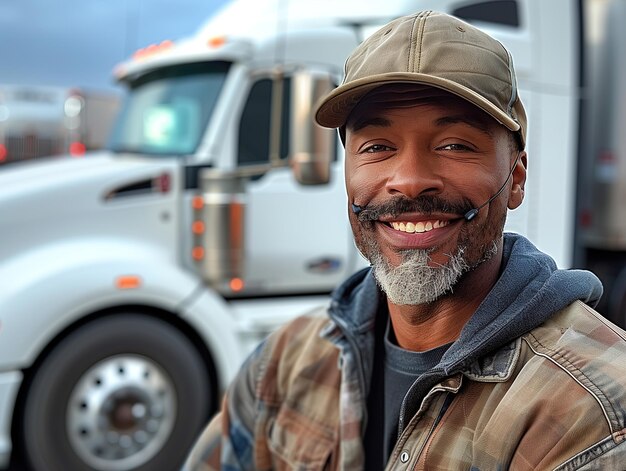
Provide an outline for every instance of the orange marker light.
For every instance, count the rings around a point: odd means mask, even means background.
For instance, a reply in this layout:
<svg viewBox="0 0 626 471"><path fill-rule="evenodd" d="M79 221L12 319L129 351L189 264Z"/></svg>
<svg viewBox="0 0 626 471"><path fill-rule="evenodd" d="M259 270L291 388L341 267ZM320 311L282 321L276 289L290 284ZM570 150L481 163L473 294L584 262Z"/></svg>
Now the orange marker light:
<svg viewBox="0 0 626 471"><path fill-rule="evenodd" d="M223 46L226 42L226 38L223 36L217 36L219 37L214 37L210 38L207 42L207 45L212 48L217 48Z"/></svg>
<svg viewBox="0 0 626 471"><path fill-rule="evenodd" d="M204 248L200 246L197 246L192 249L192 258L197 261L203 260L205 252Z"/></svg>
<svg viewBox="0 0 626 471"><path fill-rule="evenodd" d="M232 278L230 281L229 285L231 290L237 292L237 291L241 291L244 287L244 283L242 279L238 278Z"/></svg>
<svg viewBox="0 0 626 471"><path fill-rule="evenodd" d="M151 44L143 48L137 50L132 56L133 59L137 60L163 51L170 48L174 45L174 42L170 40L165 40L158 44Z"/></svg>
<svg viewBox="0 0 626 471"><path fill-rule="evenodd" d="M203 197L199 196L195 196L192 200L192 205L193 209L198 210L202 209L204 206L204 201Z"/></svg>
<svg viewBox="0 0 626 471"><path fill-rule="evenodd" d="M192 227L192 232L197 235L203 234L205 230L205 225L203 221L198 220L193 222Z"/></svg>
<svg viewBox="0 0 626 471"><path fill-rule="evenodd" d="M137 276L133 275L127 275L123 276L116 277L115 284L116 288L123 290L130 289L135 289L141 287L141 278Z"/></svg>

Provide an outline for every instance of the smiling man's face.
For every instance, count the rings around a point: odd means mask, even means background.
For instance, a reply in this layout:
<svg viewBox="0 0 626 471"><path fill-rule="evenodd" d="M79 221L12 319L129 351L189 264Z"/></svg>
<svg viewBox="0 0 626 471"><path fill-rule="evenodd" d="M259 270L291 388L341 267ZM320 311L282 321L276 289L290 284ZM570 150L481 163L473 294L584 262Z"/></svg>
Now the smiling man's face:
<svg viewBox="0 0 626 471"><path fill-rule="evenodd" d="M464 275L469 277L475 269L499 251L507 209L521 205L521 193L511 190L523 183L525 171L516 172L500 196L482 209L473 221L468 222L462 217L466 212L481 205L497 192L505 181L517 155L508 130L473 105L448 93L430 90L409 94L385 93L384 90L362 101L350 115L346 128L346 182L349 202L365 208L358 216L351 214L350 219L357 246L372 264L378 282L393 304L422 304L431 302L450 292Z"/></svg>

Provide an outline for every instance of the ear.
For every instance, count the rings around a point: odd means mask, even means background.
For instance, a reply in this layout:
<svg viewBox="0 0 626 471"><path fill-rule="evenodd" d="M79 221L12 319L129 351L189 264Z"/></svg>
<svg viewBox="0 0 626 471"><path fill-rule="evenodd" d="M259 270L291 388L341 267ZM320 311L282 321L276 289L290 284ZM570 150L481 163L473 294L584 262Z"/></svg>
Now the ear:
<svg viewBox="0 0 626 471"><path fill-rule="evenodd" d="M520 153L512 175L512 184L509 195L508 208L512 210L517 208L522 204L524 197L524 193L527 171L527 155L525 151L520 152Z"/></svg>

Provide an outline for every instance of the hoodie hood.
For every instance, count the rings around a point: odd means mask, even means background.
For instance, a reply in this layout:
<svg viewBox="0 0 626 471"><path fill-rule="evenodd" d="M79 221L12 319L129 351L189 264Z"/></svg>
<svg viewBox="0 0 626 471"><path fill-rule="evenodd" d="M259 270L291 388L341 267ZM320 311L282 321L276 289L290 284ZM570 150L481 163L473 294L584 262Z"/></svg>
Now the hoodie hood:
<svg viewBox="0 0 626 471"><path fill-rule="evenodd" d="M602 294L602 286L598 278L590 272L581 270L559 270L552 258L540 251L523 236L508 233L504 235L502 272L497 282L462 330L460 336L446 352L436 370L424 376L414 384L407 396L418 397L443 378L465 370L476 361L511 342L541 324L562 309L579 299L594 308ZM369 390L374 352L374 327L379 307L386 299L376 282L371 269L367 268L357 273L347 280L334 292L330 310L330 315L359 352L365 391Z"/></svg>
<svg viewBox="0 0 626 471"><path fill-rule="evenodd" d="M476 348L493 344L480 339L484 336L494 336L495 343L512 340L537 326L554 314L579 299L592 307L596 306L602 294L602 284L593 273L583 270L558 270L553 259L539 250L526 238L518 234L504 233L503 266L499 279L464 328L457 342ZM363 333L373 327L379 304L386 299L376 282L370 267L356 273L335 290L332 295L331 311L354 333Z"/></svg>
<svg viewBox="0 0 626 471"><path fill-rule="evenodd" d="M514 340L543 323L549 318L578 299L594 308L597 304L603 291L601 282L592 272L581 270L562 270L557 268L553 259L540 251L524 237L516 234L505 234L503 254L503 270L497 282L463 329L458 340L451 346L442 359L442 365L448 374L467 366L483 355Z"/></svg>

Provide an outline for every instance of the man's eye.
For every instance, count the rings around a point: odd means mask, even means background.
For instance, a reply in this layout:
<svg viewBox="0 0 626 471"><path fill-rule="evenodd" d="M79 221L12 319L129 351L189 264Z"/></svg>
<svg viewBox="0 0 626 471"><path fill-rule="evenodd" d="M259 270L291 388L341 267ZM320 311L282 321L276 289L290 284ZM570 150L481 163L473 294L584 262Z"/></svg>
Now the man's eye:
<svg viewBox="0 0 626 471"><path fill-rule="evenodd" d="M375 144L365 148L362 152L366 153L370 153L383 152L393 150L388 146L380 144Z"/></svg>
<svg viewBox="0 0 626 471"><path fill-rule="evenodd" d="M469 146L457 143L452 143L454 144L449 144L445 146L440 147L439 150L461 151L470 151L472 150Z"/></svg>

